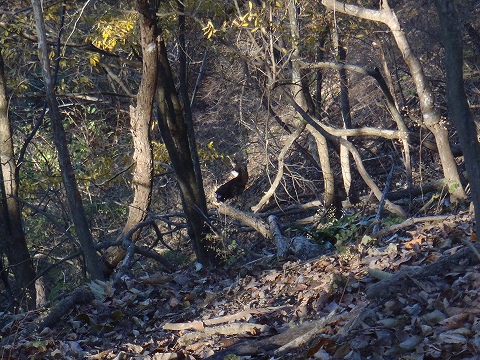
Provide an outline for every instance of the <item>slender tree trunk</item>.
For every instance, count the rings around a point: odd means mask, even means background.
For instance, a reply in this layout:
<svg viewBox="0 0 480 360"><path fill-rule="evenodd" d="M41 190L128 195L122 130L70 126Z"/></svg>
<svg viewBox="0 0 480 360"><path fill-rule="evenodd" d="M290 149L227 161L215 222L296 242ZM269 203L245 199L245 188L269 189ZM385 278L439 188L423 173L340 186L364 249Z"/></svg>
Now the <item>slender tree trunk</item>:
<svg viewBox="0 0 480 360"><path fill-rule="evenodd" d="M340 96L342 118L345 130L352 128L348 88L348 79L346 71L344 67L340 67L338 70L340 83ZM341 145L340 146L340 160L343 183L347 198L350 198L352 178L350 162L350 154L347 148ZM346 60L346 51L340 41L338 32L335 27L333 30L333 42L336 49L338 61L341 64L345 64ZM349 139L346 136L345 139Z"/></svg>
<svg viewBox="0 0 480 360"><path fill-rule="evenodd" d="M428 81L425 76L420 62L411 49L406 37L394 12L389 6L387 0L381 0L381 10L376 10L364 8L354 5L347 4L334 0L322 0L322 4L329 9L364 19L380 22L388 26L392 33L403 56L405 62L409 68L418 93L421 110L425 127L430 130L435 137L443 170L444 175L451 186L453 200L458 199L463 199L466 197L464 189L461 183L457 166L453 155L451 149L448 132L441 120L440 113L435 105L434 96Z"/></svg>
<svg viewBox="0 0 480 360"><path fill-rule="evenodd" d="M318 153L318 159L322 171L324 183L324 204L327 208L335 203L335 191L334 174L331 167L328 149L328 144L324 136L308 123L306 128L314 138ZM301 66L296 62L292 62L292 82L291 91L296 102L301 106L303 110L311 113L315 110L309 108L302 84ZM300 40L300 34L295 0L288 0L288 8L290 28L291 37L292 37L293 58L299 58L299 51L298 44ZM305 121L301 117L299 122Z"/></svg>
<svg viewBox="0 0 480 360"><path fill-rule="evenodd" d="M383 73L385 74L385 80L387 84L391 94L394 101L395 106L399 112L400 109L397 102L395 94L395 88L393 82L393 81L389 68L383 44L383 41L381 37L377 34L376 33L377 43L373 46L377 48L378 48L382 66Z"/></svg>
<svg viewBox="0 0 480 360"><path fill-rule="evenodd" d="M143 0L136 0L135 5L139 15L142 55L142 77L137 96L136 106L130 106L130 121L134 152L133 159L135 166L133 173L132 186L134 197L129 207L128 218L120 236L122 238L135 226L146 219L151 200L153 179L153 156L152 152L150 128L153 111L156 90L158 53L156 17L154 5L155 1ZM105 259L110 268L115 268L125 255L125 250L120 247L113 247L106 252ZM131 237L133 243L137 240L139 231Z"/></svg>
<svg viewBox="0 0 480 360"><path fill-rule="evenodd" d="M23 303L30 309L35 308L36 302L36 294L34 282L35 272L26 241L22 222L20 206L17 200L18 190L17 166L14 157L14 153L11 126L8 115L8 104L6 94L6 82L4 70L4 64L2 55L0 52L0 161L1 165L0 170L0 181L2 188L1 194L0 215L0 221L3 228L0 240L0 249L2 249L7 257L9 266L12 270L16 282L15 287L22 290Z"/></svg>
<svg viewBox="0 0 480 360"><path fill-rule="evenodd" d="M324 180L324 206L329 207L337 203L338 201L335 196L335 186L334 173L330 163L329 148L328 142L324 136L317 136L316 139L317 150L319 154L319 160ZM315 114L317 118L321 118L320 114L322 106L322 94L323 70L319 69L315 70L316 76L316 87L314 103L315 107ZM330 31L329 27L325 26L318 34L318 40L316 52L316 61L324 61L324 47Z"/></svg>
<svg viewBox="0 0 480 360"><path fill-rule="evenodd" d="M408 130L402 117L400 111L395 95L395 89L388 65L381 37L377 35L378 42L377 46L378 46L381 59L383 71L385 75L384 93L387 94L387 87L390 91L391 96L386 96L387 98L388 107L392 115L398 126L399 130L404 131L407 135ZM410 152L408 137L407 136L402 140L404 149L403 156L406 172L406 176L407 188L411 191L413 185ZM397 81L399 88L400 95L403 100L403 95L400 83L401 82ZM377 76L381 77L380 71ZM406 102L402 100L402 104Z"/></svg>
<svg viewBox="0 0 480 360"><path fill-rule="evenodd" d="M50 64L47 46L46 33L41 2L40 0L32 0L32 3L36 26L38 41L39 55L45 87L47 102L50 109L50 114L53 130L53 135L54 141L58 154L58 158L61 171L62 179L65 188L70 211L75 228L76 233L80 241L85 259L87 269L93 279L103 279L103 274L101 269L99 260L88 224L87 218L84 210L67 147L67 141L62 122L63 118L60 112L54 88L53 81L50 70Z"/></svg>
<svg viewBox="0 0 480 360"><path fill-rule="evenodd" d="M455 125L458 131L461 146L463 151L466 168L471 188L473 202L475 210L476 228L478 235L480 232L480 184L477 179L480 179L480 145L477 138L476 126L474 122L472 113L469 106L465 92L463 78L463 51L461 31L454 3L452 0L435 0L436 5L444 40L445 52L446 81L448 110L449 116Z"/></svg>
<svg viewBox="0 0 480 360"><path fill-rule="evenodd" d="M206 201L198 184L191 152L192 147L190 141L183 111L175 85L164 42L160 41L158 74L157 95L160 117L159 124L160 130L176 175L181 194L184 211L186 215L189 236L192 240L198 261L205 266L215 266L219 264L218 245L213 243L207 237L209 230L206 224L207 214Z"/></svg>
<svg viewBox="0 0 480 360"><path fill-rule="evenodd" d="M183 106L185 121L187 127L190 150L193 162L197 185L199 192L200 201L205 202L201 204L201 208L207 208L200 163L196 144L193 118L188 91L187 50L185 37L186 25L186 20L185 15L179 15L179 45L180 49L179 58L179 95ZM178 9L180 14L185 13L185 7L183 1L177 1Z"/></svg>

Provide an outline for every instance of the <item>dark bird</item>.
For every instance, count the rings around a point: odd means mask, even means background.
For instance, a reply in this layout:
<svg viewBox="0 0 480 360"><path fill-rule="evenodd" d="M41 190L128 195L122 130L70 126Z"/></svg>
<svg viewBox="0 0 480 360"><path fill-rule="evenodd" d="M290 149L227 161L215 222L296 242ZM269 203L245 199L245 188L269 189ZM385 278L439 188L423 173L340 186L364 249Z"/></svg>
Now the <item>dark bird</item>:
<svg viewBox="0 0 480 360"><path fill-rule="evenodd" d="M247 168L246 164L242 164L236 163L232 172L235 177L219 187L215 193L217 201L223 202L228 199L234 198L243 192L248 181L248 175Z"/></svg>

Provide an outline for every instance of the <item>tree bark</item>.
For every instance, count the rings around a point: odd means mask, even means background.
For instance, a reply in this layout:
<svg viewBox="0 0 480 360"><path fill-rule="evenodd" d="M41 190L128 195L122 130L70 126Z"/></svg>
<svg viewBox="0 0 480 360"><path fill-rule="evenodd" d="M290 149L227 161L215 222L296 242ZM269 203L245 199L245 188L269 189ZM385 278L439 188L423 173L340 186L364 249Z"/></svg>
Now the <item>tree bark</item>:
<svg viewBox="0 0 480 360"><path fill-rule="evenodd" d="M0 233L0 256L4 256L1 252L4 252L8 260L8 264L14 275L16 283L14 287L22 290L21 298L26 299L25 303L28 309L35 309L36 301L36 293L34 281L35 276L35 272L32 260L30 256L22 223L21 212L18 200L17 202L18 190L17 165L14 156L14 152L11 127L8 114L8 103L6 93L6 83L3 58L0 52L0 161L1 165L0 170L1 195L0 204L0 227L2 227Z"/></svg>
<svg viewBox="0 0 480 360"><path fill-rule="evenodd" d="M352 128L348 88L348 79L346 71L344 67L339 67L338 70L339 75L341 110L343 123L346 130ZM350 155L348 150L344 146L340 145L340 160L343 182L345 191L348 199L350 197L352 178L350 163ZM345 64L346 60L346 51L340 41L338 32L336 28L333 29L333 41L339 64ZM346 136L345 139L349 139Z"/></svg>
<svg viewBox="0 0 480 360"><path fill-rule="evenodd" d="M153 177L153 157L151 145L150 127L156 90L158 54L156 16L153 1L145 0L137 0L135 6L140 16L139 20L141 36L142 60L142 77L137 96L136 107L130 105L130 123L134 150L133 159L135 166L132 180L133 200L129 207L128 218L120 236L122 238L135 226L146 219L147 213L151 200ZM125 255L125 250L121 247L114 247L107 251L105 257L107 263L110 268L115 268ZM137 232L131 237L132 243L137 240L139 232Z"/></svg>
<svg viewBox="0 0 480 360"><path fill-rule="evenodd" d="M335 203L335 189L334 174L331 165L328 150L328 145L326 140L322 134L317 131L311 125L307 123L306 128L314 138L318 153L318 159L322 170L324 185L324 203L327 208ZM292 65L292 82L291 91L296 102L301 106L303 110L313 114L314 110L309 108L306 95L303 91L307 91L302 85L302 81L301 66L293 60ZM294 0L289 0L287 5L288 9L290 28L290 32L292 39L292 59L300 58L298 45L300 40L300 35L296 5ZM300 119L300 123L305 121Z"/></svg>
<svg viewBox="0 0 480 360"><path fill-rule="evenodd" d="M219 248L206 237L210 230L205 222L208 218L205 198L202 194L195 171L191 151L192 146L189 142L194 140L189 137L183 111L175 85L164 42L163 39L160 44L158 71L157 96L160 117L159 122L160 131L174 169L181 194L184 212L186 216L189 236L192 240L197 259L202 265L212 267L218 265L219 261L218 252Z"/></svg>
<svg viewBox="0 0 480 360"><path fill-rule="evenodd" d="M466 96L463 79L463 51L461 31L454 3L452 0L435 0L438 13L444 41L445 51L446 83L447 92L448 112L450 118L455 125L458 131L461 146L463 151L466 168L471 189L473 203L475 209L476 229L478 235L480 230L480 184L477 179L480 179L480 145L478 141L476 126Z"/></svg>
<svg viewBox="0 0 480 360"><path fill-rule="evenodd" d="M50 70L50 63L47 45L46 32L41 2L40 0L32 0L32 3L38 39L39 57L41 65L46 94L47 102L50 109L50 114L53 130L53 138L58 154L59 165L61 170L62 179L66 193L70 211L75 228L76 233L80 241L86 264L87 269L93 279L103 279L103 274L101 269L98 255L95 248L80 194L78 189L74 171L70 158L67 146L67 141L65 131L63 127L63 117L60 112L54 88L53 81Z"/></svg>
<svg viewBox="0 0 480 360"><path fill-rule="evenodd" d="M188 82L187 59L187 51L185 38L186 24L186 19L185 15L179 15L179 45L180 49L179 56L179 94L183 106L185 121L187 129L191 155L192 157L197 185L199 192L199 200L205 202L201 204L201 208L206 208L206 198L204 190L199 157L195 138L194 123L188 92ZM177 0L178 9L180 14L185 13L185 5L182 1Z"/></svg>
<svg viewBox="0 0 480 360"><path fill-rule="evenodd" d="M441 120L440 114L435 105L434 96L429 83L425 76L420 62L413 52L394 12L389 6L387 0L381 0L381 10L367 9L353 5L347 4L334 0L322 0L322 4L329 9L349 15L365 19L383 23L388 26L392 33L403 56L405 62L409 68L419 96L420 107L422 112L424 125L431 131L436 140L444 175L451 185L453 200L458 199L464 199L466 195L462 185L456 163L450 147L448 131Z"/></svg>

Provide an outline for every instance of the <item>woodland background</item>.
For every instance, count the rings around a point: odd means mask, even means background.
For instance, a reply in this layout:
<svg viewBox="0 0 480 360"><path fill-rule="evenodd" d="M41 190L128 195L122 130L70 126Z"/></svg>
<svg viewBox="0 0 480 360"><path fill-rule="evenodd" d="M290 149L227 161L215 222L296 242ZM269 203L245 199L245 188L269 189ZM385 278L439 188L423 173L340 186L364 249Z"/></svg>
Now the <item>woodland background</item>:
<svg viewBox="0 0 480 360"><path fill-rule="evenodd" d="M0 128L1 184L0 253L1 259L0 337L2 358L135 358L150 359L201 358L318 358L323 359L476 358L480 351L478 273L474 206L480 203L477 179L480 175L480 147L477 136L480 113L480 5L476 0L392 1L196 1L5 1L0 1ZM249 179L244 192L223 203L216 200L214 191L229 179L233 161L247 166Z"/></svg>

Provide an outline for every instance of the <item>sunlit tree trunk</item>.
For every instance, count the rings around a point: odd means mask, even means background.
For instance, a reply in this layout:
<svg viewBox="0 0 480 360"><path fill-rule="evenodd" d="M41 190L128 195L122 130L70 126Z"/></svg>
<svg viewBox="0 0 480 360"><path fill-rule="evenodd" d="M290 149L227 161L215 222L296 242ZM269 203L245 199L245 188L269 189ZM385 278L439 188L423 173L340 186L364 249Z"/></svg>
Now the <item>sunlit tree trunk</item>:
<svg viewBox="0 0 480 360"><path fill-rule="evenodd" d="M155 1L137 0L135 4L140 17L139 21L140 25L142 56L142 77L137 96L136 106L130 106L130 124L134 151L133 156L134 167L132 182L134 197L129 207L128 219L121 234L121 239L135 226L146 219L147 213L151 200L153 177L153 156L152 152L150 128L153 111L156 88L157 74L158 51L156 17L154 5ZM105 256L108 267L113 268L125 257L125 250L120 247L109 248ZM138 231L130 239L135 242L138 237Z"/></svg>
<svg viewBox="0 0 480 360"><path fill-rule="evenodd" d="M49 53L47 46L46 32L42 8L41 0L32 0L32 4L36 27L38 40L39 56L45 88L47 101L50 111L50 115L53 131L53 138L58 154L59 165L61 170L62 179L66 193L70 211L75 228L76 234L81 244L84 257L87 269L91 277L95 279L103 279L103 273L101 269L98 255L95 248L80 194L78 189L74 171L70 158L67 146L67 141L65 131L63 127L63 117L60 112L54 88L52 74L51 76Z"/></svg>
<svg viewBox="0 0 480 360"><path fill-rule="evenodd" d="M35 274L32 260L29 253L22 224L21 213L19 203L17 199L18 193L18 182L16 176L16 165L14 153L11 128L8 113L8 104L6 94L6 82L4 68L3 58L0 52L0 160L1 164L0 171L1 194L0 205L0 248L5 254L8 260L8 264L14 275L16 284L13 288L20 288L24 293L20 295L29 309L34 309L36 302L36 295L34 282ZM0 256L4 255L0 251Z"/></svg>

